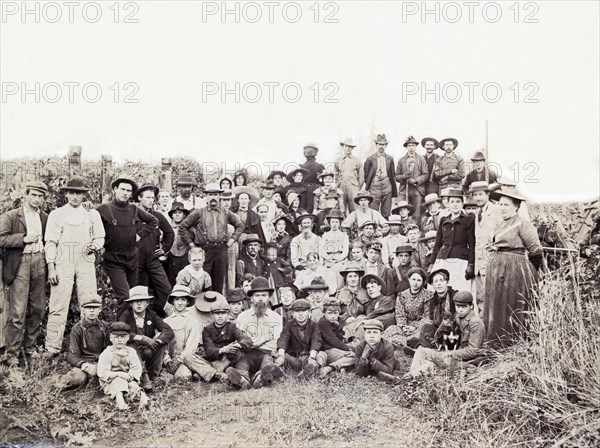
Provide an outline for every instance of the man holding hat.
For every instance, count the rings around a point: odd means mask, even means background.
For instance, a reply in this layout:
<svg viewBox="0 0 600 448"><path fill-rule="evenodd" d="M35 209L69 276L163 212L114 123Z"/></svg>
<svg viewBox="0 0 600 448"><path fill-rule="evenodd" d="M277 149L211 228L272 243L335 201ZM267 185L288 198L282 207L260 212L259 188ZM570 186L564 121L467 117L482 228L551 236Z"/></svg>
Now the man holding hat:
<svg viewBox="0 0 600 448"><path fill-rule="evenodd" d="M84 195L88 191L81 177L75 176L60 189L66 193L67 204L49 213L45 234L45 248L48 271L48 279L51 285L45 349L49 355L57 355L61 350L63 337L73 290L74 282L77 286L77 295L80 307L82 296L97 293L97 287L95 265L95 252L101 250L104 245L105 232L100 215L95 209L88 210L82 206Z"/></svg>
<svg viewBox="0 0 600 448"><path fill-rule="evenodd" d="M366 158L364 165L365 181L366 188L373 197L370 207L379 212L386 218L390 215L391 204L393 197L397 197L397 187L395 179L395 164L393 158L385 152L388 143L385 134L378 134L375 140L375 144L377 149L375 153Z"/></svg>
<svg viewBox="0 0 600 448"><path fill-rule="evenodd" d="M421 145L425 150L424 158L427 164L428 176L427 182L425 184L425 194L428 195L432 193L439 194L439 186L433 178L434 165L439 156L434 152L439 146L439 141L432 137L426 137L421 140Z"/></svg>
<svg viewBox="0 0 600 448"><path fill-rule="evenodd" d="M465 175L465 170L463 158L455 154L455 150L458 145L458 141L454 138L447 138L440 141L439 146L445 153L437 159L434 165L433 180L437 182L440 190L447 188L455 188L462 189L462 181Z"/></svg>
<svg viewBox="0 0 600 448"><path fill-rule="evenodd" d="M179 175L176 181L176 185L179 191L179 195L173 201L182 203L186 209L191 210L203 208L207 205L205 200L203 198L192 195L192 189L197 183L193 179L191 174L185 173Z"/></svg>
<svg viewBox="0 0 600 448"><path fill-rule="evenodd" d="M489 184L497 181L497 175L487 167L485 157L482 151L476 151L471 159L474 169L467 174L463 182L463 190L466 195L469 191L469 188L473 182L482 181L486 182Z"/></svg>
<svg viewBox="0 0 600 448"><path fill-rule="evenodd" d="M420 155L416 153L418 143L413 136L409 136L403 145L407 150L407 154L403 157L399 159L395 175L395 180L399 183L398 196L406 199L406 201L414 207L414 219L418 221L421 215L421 205L425 191L425 185L429 177L428 167L424 158Z"/></svg>
<svg viewBox="0 0 600 448"><path fill-rule="evenodd" d="M48 189L43 182L27 182L21 207L8 211L0 217L0 247L3 257L3 284L8 287L8 304L6 330L5 363L12 367L18 365L18 357L22 349L27 356L37 353L35 345L45 310L45 286L47 275L43 238L48 216L42 209Z"/></svg>
<svg viewBox="0 0 600 448"><path fill-rule="evenodd" d="M159 224L158 219L153 215L130 203L129 200L138 188L137 183L130 179L121 177L112 182L113 200L108 203L101 204L96 209L100 215L106 234L104 247L105 251L103 264L119 303L118 315L122 314L127 308L123 301L128 298L130 288L136 286L138 281L138 268L139 254L137 243L148 234L153 235ZM137 227L140 221L144 223L144 227Z"/></svg>
<svg viewBox="0 0 600 448"><path fill-rule="evenodd" d="M228 262L228 248L238 240L244 229L244 225L238 216L232 212L219 205L219 196L222 191L217 184L206 184L205 191L209 206L195 210L180 224L180 232L182 240L191 247L201 247L205 252L205 260L203 268L212 278L212 291L223 291ZM232 236L228 239L228 223L235 228Z"/></svg>
<svg viewBox="0 0 600 448"><path fill-rule="evenodd" d="M364 166L361 160L357 157L352 155L352 151L356 146L351 138L347 137L340 142L343 154L334 164L334 171L337 177L339 183L339 187L342 191L342 203L346 205L349 213L355 210L356 206L353 200L356 195L364 183Z"/></svg>

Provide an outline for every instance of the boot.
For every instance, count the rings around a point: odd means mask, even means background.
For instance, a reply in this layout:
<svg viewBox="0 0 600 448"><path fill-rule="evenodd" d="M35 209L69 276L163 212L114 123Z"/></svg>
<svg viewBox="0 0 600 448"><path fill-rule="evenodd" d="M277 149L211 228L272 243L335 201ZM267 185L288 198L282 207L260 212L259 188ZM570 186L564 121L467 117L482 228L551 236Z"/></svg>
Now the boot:
<svg viewBox="0 0 600 448"><path fill-rule="evenodd" d="M154 386L153 381L151 380L146 372L143 372L141 376L140 382L140 386L144 391L149 392L153 390Z"/></svg>

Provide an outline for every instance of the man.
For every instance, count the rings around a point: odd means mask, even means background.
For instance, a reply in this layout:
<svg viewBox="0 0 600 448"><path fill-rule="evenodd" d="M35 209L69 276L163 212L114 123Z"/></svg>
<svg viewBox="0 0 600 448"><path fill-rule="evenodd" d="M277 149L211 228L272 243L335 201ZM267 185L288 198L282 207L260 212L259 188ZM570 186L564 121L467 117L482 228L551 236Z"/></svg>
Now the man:
<svg viewBox="0 0 600 448"><path fill-rule="evenodd" d="M202 198L192 195L192 189L196 184L192 178L190 174L185 173L178 176L176 183L177 188L178 186L179 193L174 202L179 202L183 204L185 208L189 210L198 209L206 206L206 201Z"/></svg>
<svg viewBox="0 0 600 448"><path fill-rule="evenodd" d="M45 248L49 282L51 286L45 348L49 356L57 355L61 350L65 327L73 290L74 282L77 286L77 298L81 308L83 296L97 294L97 289L94 253L103 247L105 232L100 215L95 209L87 210L82 205L84 195L88 191L81 176L73 176L61 190L65 192L68 203L49 214L45 234Z"/></svg>
<svg viewBox="0 0 600 448"><path fill-rule="evenodd" d="M242 278L246 273L250 273L257 277L263 275L265 268L265 263L260 254L263 243L257 234L243 234L240 240L242 247L239 258L236 264L236 287L242 287Z"/></svg>
<svg viewBox="0 0 600 448"><path fill-rule="evenodd" d="M396 258L394 255L395 251L398 246L407 242L406 236L401 233L403 226L403 221L399 215L391 215L388 222L389 228L390 230L388 235L382 238L381 242L382 246L381 256L381 260L384 265L394 269L395 266L394 262Z"/></svg>
<svg viewBox="0 0 600 448"><path fill-rule="evenodd" d="M216 183L206 184L204 191L208 201L208 206L191 212L180 225L180 233L182 240L192 248L201 247L205 252L205 259L203 269L212 277L212 291L222 292L228 264L228 248L238 240L244 228L243 223L237 215L219 205L219 196L222 191ZM231 224L235 228L232 236L228 238L227 224Z"/></svg>
<svg viewBox="0 0 600 448"><path fill-rule="evenodd" d="M306 161L299 166L310 173L303 180L307 190L306 201L306 209L308 213L312 213L314 209L314 191L320 186L319 183L318 177L325 169L324 165L321 164L316 161L316 155L318 154L319 148L313 143L308 143L304 146L303 150Z"/></svg>
<svg viewBox="0 0 600 448"><path fill-rule="evenodd" d="M439 189L456 188L462 189L461 183L465 175L464 160L459 156L454 153L455 150L458 145L458 140L454 138L447 138L440 141L440 148L446 153L438 158L434 165L433 180L438 181Z"/></svg>
<svg viewBox="0 0 600 448"><path fill-rule="evenodd" d="M385 134L378 134L375 139L376 153L368 157L364 163L365 183L366 188L374 198L369 207L380 212L383 217L388 218L391 210L392 197L397 197L397 188L394 175L394 161L392 157L384 152L388 144Z"/></svg>
<svg viewBox="0 0 600 448"><path fill-rule="evenodd" d="M372 195L365 191L361 191L354 197L353 201L358 207L346 217L342 223L342 228L350 231L351 238L357 235L359 229L363 226L365 222L373 222L377 225L377 229L384 231L387 227L387 222L379 212L370 207L374 199Z"/></svg>
<svg viewBox="0 0 600 448"><path fill-rule="evenodd" d="M171 225L174 235L174 241L167 255L167 274L170 285L175 286L177 274L188 264L188 256L187 256L189 249L188 245L184 243L179 235L179 227L184 218L188 216L190 211L184 208L183 204L178 202L173 202L169 214Z"/></svg>
<svg viewBox="0 0 600 448"><path fill-rule="evenodd" d="M294 237L290 244L291 263L295 269L302 269L306 266L307 260L307 255L312 252L318 252L321 239L319 236L313 233L313 228L316 221L316 216L312 214L304 214L295 219L295 224L299 226L300 234Z"/></svg>
<svg viewBox="0 0 600 448"><path fill-rule="evenodd" d="M281 334L283 323L281 316L267 307L274 289L269 286L267 279L263 277L257 277L252 282L248 295L252 302L251 308L241 313L237 318L236 325L242 332L252 340L251 350L243 354L240 360L234 366L227 369L226 373L231 383L242 389L257 388L267 385L274 379L284 377L283 371L273 363L273 355L277 348L277 341Z"/></svg>
<svg viewBox="0 0 600 448"><path fill-rule="evenodd" d="M497 175L493 172L486 166L486 162L484 154L480 151L476 151L471 160L473 163L473 170L468 173L463 182L463 190L466 195L469 191L469 188L472 183L478 181L484 181L489 184L497 181Z"/></svg>
<svg viewBox="0 0 600 448"><path fill-rule="evenodd" d="M36 350L35 346L45 308L45 287L47 271L45 262L43 237L48 215L41 210L48 188L44 183L35 181L26 183L22 207L6 212L0 219L0 247L2 251L4 285L8 287L8 315L6 325L5 363L12 368L18 366L18 356L23 348L26 356L35 356Z"/></svg>
<svg viewBox="0 0 600 448"><path fill-rule="evenodd" d="M439 185L433 178L434 165L439 156L434 152L439 146L439 142L434 138L430 137L425 137L427 138L422 139L421 144L425 149L424 159L425 159L427 166L428 174L428 178L425 184L425 194L428 195L432 193L439 194Z"/></svg>
<svg viewBox="0 0 600 448"><path fill-rule="evenodd" d="M124 302L129 296L129 290L138 284L138 265L139 255L137 243L148 234L152 235L158 227L159 221L155 216L128 202L130 198L138 189L137 183L127 178L119 178L112 182L113 198L111 202L102 204L96 209L100 215L105 231L104 260L103 264L119 303L118 316L128 308ZM139 221L147 224L139 229L137 225Z"/></svg>
<svg viewBox="0 0 600 448"><path fill-rule="evenodd" d="M334 164L336 176L339 182L339 187L342 191L343 204L346 204L349 213L355 210L356 206L354 198L364 182L364 168L363 164L358 157L352 156L352 151L356 146L351 138L347 137L340 142L342 148L343 154Z"/></svg>
<svg viewBox="0 0 600 448"><path fill-rule="evenodd" d="M172 199L170 191L164 189L160 189L158 195L157 202L155 206L155 210L161 212L170 223L171 219L169 215L169 212L172 206Z"/></svg>
<svg viewBox="0 0 600 448"><path fill-rule="evenodd" d="M171 226L162 213L154 210L154 204L158 189L155 185L145 184L134 195L134 200L138 202L141 209L157 218L159 222L159 228L150 233L146 233L138 242L139 257L138 262L138 285L150 286L154 290L157 300L152 307L160 317L166 317L163 308L172 309L168 301L168 297L172 290L169 280L159 257L164 258L171 249L174 241L175 235ZM140 232L144 225L140 223ZM161 232L162 234L162 246L161 243Z"/></svg>
<svg viewBox="0 0 600 448"><path fill-rule="evenodd" d="M367 259L364 265L365 274L371 274L375 275L383 280L385 284L385 289L391 293L396 288L395 275L394 270L383 263L381 259L382 244L377 241L366 244L366 257Z"/></svg>
<svg viewBox="0 0 600 448"><path fill-rule="evenodd" d="M272 181L267 181L263 188L262 193L263 196L258 202L254 208L254 211L258 213L258 207L263 204L268 206L267 219L269 222L273 220L277 212L277 204L273 197L274 191L276 187Z"/></svg>
<svg viewBox="0 0 600 448"><path fill-rule="evenodd" d="M502 218L496 206L489 201L489 184L485 181L476 181L470 184L469 193L472 194L474 200L479 207L479 211L476 216L475 223L475 276L474 281L477 310L480 316L483 316L483 306L485 298L485 279L488 254L486 246L496 225L502 222Z"/></svg>
<svg viewBox="0 0 600 448"><path fill-rule="evenodd" d="M399 188L398 195L414 207L414 218L417 223L421 216L421 206L425 192L425 185L429 177L428 167L424 158L415 152L418 143L413 136L409 136L403 145L407 150L407 154L398 161L395 177L395 179L399 184Z"/></svg>

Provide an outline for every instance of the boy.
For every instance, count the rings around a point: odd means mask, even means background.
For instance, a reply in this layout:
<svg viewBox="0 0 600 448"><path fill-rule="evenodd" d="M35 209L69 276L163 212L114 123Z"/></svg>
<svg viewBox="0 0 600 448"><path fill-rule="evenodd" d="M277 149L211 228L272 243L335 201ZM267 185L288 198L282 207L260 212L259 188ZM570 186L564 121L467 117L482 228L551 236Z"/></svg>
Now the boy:
<svg viewBox="0 0 600 448"><path fill-rule="evenodd" d="M311 303L304 299L300 299L291 304L292 319L285 324L277 342L278 356L275 361L275 365L285 367L295 371L301 371L299 377L311 378L319 368L325 366L327 356L324 352L320 351L322 343L320 330L318 324L310 318Z"/></svg>
<svg viewBox="0 0 600 448"><path fill-rule="evenodd" d="M328 295L329 288L323 277L317 276L310 282L312 283L303 289L308 292L308 301L312 308L310 308L312 317L317 321L323 316L323 306Z"/></svg>
<svg viewBox="0 0 600 448"><path fill-rule="evenodd" d="M420 223L420 227L424 232L433 231L437 231L439 224L440 218L444 215L441 213L442 209L442 200L437 193L431 193L425 196L425 201L423 205L427 210L425 214L421 218Z"/></svg>
<svg viewBox="0 0 600 448"><path fill-rule="evenodd" d="M382 322L376 319L370 319L363 322L364 335L364 339L357 344L354 350L356 358L355 365L356 375L362 377L374 375L381 379L387 379L385 374L390 375L392 374L396 365L396 360L393 345L388 341L382 338L384 327Z"/></svg>
<svg viewBox="0 0 600 448"><path fill-rule="evenodd" d="M248 292L250 291L252 281L257 277L253 274L249 273L245 273L242 277L241 283L241 287L242 287L244 293L248 296Z"/></svg>
<svg viewBox="0 0 600 448"><path fill-rule="evenodd" d="M188 253L189 264L179 272L176 279L176 283L190 288L191 294L195 296L200 293L211 289L212 285L212 280L210 276L203 268L205 257L205 253L203 249L198 247L194 247Z"/></svg>
<svg viewBox="0 0 600 448"><path fill-rule="evenodd" d="M459 349L454 351L446 351L442 352L427 348L419 347L414 356L410 369L409 374L415 376L427 372L433 372L436 365L441 365L450 366L459 362L466 362L474 359L478 357L482 354L481 348L485 335L485 331L482 323L478 316L473 310L473 297L471 293L467 291L459 291L454 295L453 300L456 310L456 321L460 329L461 336Z"/></svg>
<svg viewBox="0 0 600 448"><path fill-rule="evenodd" d="M423 268L423 266L426 262L426 250L425 246L420 244L419 241L421 234L419 227L415 224L412 224L406 227L406 235L408 240L408 244L414 249L414 251L411 256L411 261L412 265Z"/></svg>
<svg viewBox="0 0 600 448"><path fill-rule="evenodd" d="M280 304L273 307L272 309L282 316L283 321L284 325L291 317L291 312L290 308L292 304L296 299L295 289L291 287L280 287L278 291L280 300Z"/></svg>
<svg viewBox="0 0 600 448"><path fill-rule="evenodd" d="M91 378L97 376L97 367L98 359L103 350L108 346L109 340L109 325L105 322L98 319L98 316L102 308L102 300L100 296L96 294L89 294L82 297L80 301L81 305L82 319L73 326L70 335L70 340L67 361L71 364L72 368L61 380L65 389L69 389L78 387L84 384Z"/></svg>
<svg viewBox="0 0 600 448"><path fill-rule="evenodd" d="M479 211L479 207L471 195L465 197L465 202L464 200L463 207L464 211L468 214L477 215L478 211Z"/></svg>
<svg viewBox="0 0 600 448"><path fill-rule="evenodd" d="M204 327L202 335L205 353L205 358L217 371L215 375L227 379L228 377L227 373L223 374L229 366L238 362L242 356L242 352L248 352L252 345L252 340L238 329L235 323L228 320L230 309L229 304L216 302L211 308L213 319L214 322ZM249 382L243 381L241 376L237 381L232 375L232 384L237 385L244 389L248 389L250 386Z"/></svg>
<svg viewBox="0 0 600 448"><path fill-rule="evenodd" d="M432 251L435 245L435 241L437 232L434 230L426 232L424 237L420 239L420 249L419 253L423 255L421 268L427 272L429 272L432 263L431 256Z"/></svg>
<svg viewBox="0 0 600 448"><path fill-rule="evenodd" d="M248 304L249 300L242 288L233 288L227 296L227 301L230 306L229 319L231 322L235 322L240 313L245 310L249 308Z"/></svg>
<svg viewBox="0 0 600 448"><path fill-rule="evenodd" d="M118 410L125 410L129 408L125 400L125 394L129 394L130 400L138 396L140 409L148 404L148 398L138 383L142 374L142 366L135 350L127 345L130 335L131 327L124 322L118 321L112 323L110 327L110 341L112 345L107 347L100 355L98 361L97 373L104 393L115 399Z"/></svg>
<svg viewBox="0 0 600 448"><path fill-rule="evenodd" d="M153 382L158 376L162 368L164 354L167 346L174 337L173 330L154 311L147 309L149 302L153 297L148 294L148 288L144 286L137 286L129 290L129 298L123 302L130 302L130 308L124 311L119 317L119 321L127 323L131 329L131 335L130 344L138 353L143 365L144 371L141 375L141 387L146 391L151 391L154 386Z"/></svg>
<svg viewBox="0 0 600 448"><path fill-rule="evenodd" d="M334 370L338 371L355 365L355 355L352 346L344 343L344 331L345 319L340 317L341 308L337 300L331 299L325 303L323 307L324 315L318 322L322 338L322 349L327 356L327 366L323 367L320 372L320 376L324 377Z"/></svg>

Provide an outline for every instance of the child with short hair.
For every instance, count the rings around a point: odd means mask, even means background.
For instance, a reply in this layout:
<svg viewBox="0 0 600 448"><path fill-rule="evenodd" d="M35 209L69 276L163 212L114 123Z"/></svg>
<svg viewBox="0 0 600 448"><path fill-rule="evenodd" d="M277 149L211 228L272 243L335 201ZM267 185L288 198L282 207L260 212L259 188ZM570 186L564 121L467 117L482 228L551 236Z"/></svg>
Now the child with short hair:
<svg viewBox="0 0 600 448"><path fill-rule="evenodd" d="M242 311L249 308L248 301L249 303L249 299L244 292L242 288L234 288L228 293L227 297L227 301L230 306L229 319L231 322L235 322L237 318Z"/></svg>
<svg viewBox="0 0 600 448"><path fill-rule="evenodd" d="M189 264L177 274L176 284L178 284L189 287L192 295L196 295L202 292L209 290L212 286L212 280L210 276L203 268L205 257L205 253L203 249L198 247L194 247L188 253Z"/></svg>
<svg viewBox="0 0 600 448"><path fill-rule="evenodd" d="M117 321L112 323L110 327L110 340L112 345L108 346L100 355L98 361L97 373L104 393L115 399L117 409L126 411L129 407L125 400L125 394L132 400L139 396L139 407L145 407L148 403L148 397L138 383L142 374L142 365L134 348L127 346L132 328L124 322Z"/></svg>
<svg viewBox="0 0 600 448"><path fill-rule="evenodd" d="M376 319L370 319L363 321L364 339L357 344L354 350L356 358L355 364L355 368L357 376L364 377L374 375L383 380L389 379L385 376L392 376L397 364L393 345L388 341L382 338L384 327L382 322Z"/></svg>
<svg viewBox="0 0 600 448"><path fill-rule="evenodd" d="M283 321L284 325L291 317L291 312L290 308L293 303L296 299L296 294L294 288L286 286L284 287L280 287L278 291L280 300L279 304L273 307L272 309L282 316Z"/></svg>
<svg viewBox="0 0 600 448"><path fill-rule="evenodd" d="M280 336L277 342L278 356L274 365L283 366L295 371L300 371L299 376L306 378L312 377L318 369L324 366L328 357L321 349L322 344L321 333L318 324L310 318L311 303L304 299L298 299L290 307L293 319L291 319L284 325Z"/></svg>
<svg viewBox="0 0 600 448"><path fill-rule="evenodd" d="M322 336L322 349L327 356L327 365L321 369L320 374L323 378L334 370L339 370L353 366L355 363L355 355L351 344L347 344L344 340L344 331L345 319L340 316L341 310L339 301L331 299L324 304L323 308L324 316L317 322Z"/></svg>

